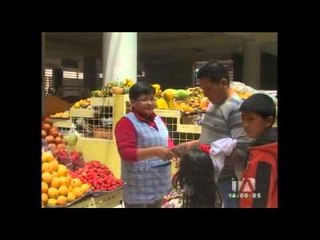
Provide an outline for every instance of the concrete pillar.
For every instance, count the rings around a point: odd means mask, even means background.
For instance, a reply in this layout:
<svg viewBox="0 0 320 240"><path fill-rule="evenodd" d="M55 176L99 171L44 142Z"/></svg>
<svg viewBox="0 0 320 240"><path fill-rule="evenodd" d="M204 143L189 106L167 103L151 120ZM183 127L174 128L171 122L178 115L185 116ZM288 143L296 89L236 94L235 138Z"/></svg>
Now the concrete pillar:
<svg viewBox="0 0 320 240"><path fill-rule="evenodd" d="M243 82L247 85L252 87L256 89L260 89L260 70L261 54L260 45L257 43L253 41L249 41L244 44L244 51L243 72Z"/></svg>
<svg viewBox="0 0 320 240"><path fill-rule="evenodd" d="M136 82L137 76L137 33L135 32L130 33L126 32L121 33L115 32L109 32L107 33L103 33L103 85L105 85L109 82L115 80L121 81L127 78L129 78Z"/></svg>

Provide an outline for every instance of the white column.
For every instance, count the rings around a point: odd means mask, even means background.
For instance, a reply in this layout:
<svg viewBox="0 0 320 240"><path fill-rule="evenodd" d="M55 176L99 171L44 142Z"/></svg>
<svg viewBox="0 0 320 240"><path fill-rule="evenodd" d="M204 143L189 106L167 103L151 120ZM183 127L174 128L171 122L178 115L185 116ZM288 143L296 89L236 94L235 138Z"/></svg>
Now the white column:
<svg viewBox="0 0 320 240"><path fill-rule="evenodd" d="M249 41L244 44L244 52L243 73L243 82L247 85L252 87L256 89L260 89L260 69L261 57L260 59L261 54L260 45L257 43L253 41Z"/></svg>
<svg viewBox="0 0 320 240"><path fill-rule="evenodd" d="M103 85L105 85L109 82L114 80L121 81L129 78L136 82L137 76L137 32L129 33L125 32L121 33L115 32L109 32L107 33L103 33Z"/></svg>

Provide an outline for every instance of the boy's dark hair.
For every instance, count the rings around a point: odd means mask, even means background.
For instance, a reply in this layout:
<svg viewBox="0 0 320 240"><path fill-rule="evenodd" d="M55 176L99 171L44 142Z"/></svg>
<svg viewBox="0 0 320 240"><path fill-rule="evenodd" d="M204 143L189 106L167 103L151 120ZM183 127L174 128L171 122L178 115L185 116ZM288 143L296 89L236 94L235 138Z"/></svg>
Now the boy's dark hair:
<svg viewBox="0 0 320 240"><path fill-rule="evenodd" d="M204 66L200 68L197 74L197 78L199 78L208 77L211 81L212 82L219 83L222 78L228 79L227 80L228 86L229 84L229 75L228 71L223 64L222 64L215 60L210 60L212 61L207 62Z"/></svg>
<svg viewBox="0 0 320 240"><path fill-rule="evenodd" d="M135 100L142 94L149 94L147 95L155 94L155 90L149 83L141 82L137 82L130 88L129 92L129 96L130 100Z"/></svg>
<svg viewBox="0 0 320 240"><path fill-rule="evenodd" d="M268 118L266 117L272 116L275 121L276 113L276 109L275 104L272 98L269 96L265 94L261 93L256 93L258 94L254 94L244 101L240 107L240 111L243 112L253 112L259 115L263 118Z"/></svg>
<svg viewBox="0 0 320 240"><path fill-rule="evenodd" d="M199 208L204 207L209 208L213 208L217 207L218 197L218 189L215 182L214 175L214 169L212 161L209 155L203 152L199 149L191 149L185 153L181 159L179 170L173 179L173 186L177 188L177 187L181 187L184 191L183 198L183 207L188 208Z"/></svg>

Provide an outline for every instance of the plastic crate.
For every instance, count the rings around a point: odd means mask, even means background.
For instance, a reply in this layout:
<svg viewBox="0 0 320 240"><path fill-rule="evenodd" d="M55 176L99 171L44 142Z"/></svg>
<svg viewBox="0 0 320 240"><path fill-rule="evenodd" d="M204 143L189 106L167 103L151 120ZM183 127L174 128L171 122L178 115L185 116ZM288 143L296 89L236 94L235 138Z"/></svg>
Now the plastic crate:
<svg viewBox="0 0 320 240"><path fill-rule="evenodd" d="M123 190L121 189L117 189L119 190L111 191L113 192L103 193L102 195L94 197L96 207L99 208L112 208L116 206L120 205L123 198Z"/></svg>

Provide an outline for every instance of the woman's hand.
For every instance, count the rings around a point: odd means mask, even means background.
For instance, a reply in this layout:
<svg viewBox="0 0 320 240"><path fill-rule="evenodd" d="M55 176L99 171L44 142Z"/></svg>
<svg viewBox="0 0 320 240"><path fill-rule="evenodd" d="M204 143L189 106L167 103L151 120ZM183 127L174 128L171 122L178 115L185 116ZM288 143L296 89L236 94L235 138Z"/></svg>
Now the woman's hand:
<svg viewBox="0 0 320 240"><path fill-rule="evenodd" d="M175 153L176 156L181 157L189 150L197 144L198 142L199 141L195 140L193 141L192 141L181 143L177 145L171 149L173 153Z"/></svg>
<svg viewBox="0 0 320 240"><path fill-rule="evenodd" d="M157 151L157 155L160 159L165 160L169 160L177 158L177 155L172 151L168 148L166 147L158 147Z"/></svg>

